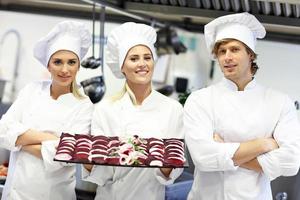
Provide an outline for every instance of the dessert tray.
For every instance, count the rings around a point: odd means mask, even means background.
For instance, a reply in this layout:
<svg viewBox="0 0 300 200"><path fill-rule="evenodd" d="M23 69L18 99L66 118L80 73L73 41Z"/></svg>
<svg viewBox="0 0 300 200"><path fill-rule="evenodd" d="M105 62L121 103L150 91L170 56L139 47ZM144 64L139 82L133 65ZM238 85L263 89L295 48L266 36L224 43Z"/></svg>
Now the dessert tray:
<svg viewBox="0 0 300 200"><path fill-rule="evenodd" d="M77 134L73 135L68 133L63 133L60 138L60 140L54 160L62 162L88 164L113 166L132 167L165 167L184 168L188 167L188 164L185 153L185 144L183 139L171 138L167 139L149 138L141 138L136 135L129 137L109 137L101 135L94 136Z"/></svg>

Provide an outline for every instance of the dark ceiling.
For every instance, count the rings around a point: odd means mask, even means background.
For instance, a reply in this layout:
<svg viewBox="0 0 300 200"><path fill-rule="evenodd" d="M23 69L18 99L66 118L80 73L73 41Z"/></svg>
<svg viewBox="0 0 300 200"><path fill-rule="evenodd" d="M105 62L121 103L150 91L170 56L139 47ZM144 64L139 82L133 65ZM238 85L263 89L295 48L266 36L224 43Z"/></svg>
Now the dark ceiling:
<svg viewBox="0 0 300 200"><path fill-rule="evenodd" d="M300 0L208 0L121 0L31 0L0 0L0 9L4 10L8 10L44 14L68 16L82 18L91 18L92 14L92 3L106 6L106 20L114 22L137 21L142 21L146 23L153 23L159 26L169 25L194 32L203 32L203 26L214 18L228 14L242 12L249 12L253 14L263 23L267 30L267 39L295 43L300 44Z"/></svg>

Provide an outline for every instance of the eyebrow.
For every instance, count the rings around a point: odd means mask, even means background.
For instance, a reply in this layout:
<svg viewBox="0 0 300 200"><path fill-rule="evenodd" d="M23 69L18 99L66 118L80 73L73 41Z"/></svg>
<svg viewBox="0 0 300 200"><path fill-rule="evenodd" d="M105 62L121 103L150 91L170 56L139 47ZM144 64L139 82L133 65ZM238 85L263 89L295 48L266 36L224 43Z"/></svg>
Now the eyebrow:
<svg viewBox="0 0 300 200"><path fill-rule="evenodd" d="M62 58L58 58L54 57L51 59L56 60L64 60ZM75 60L76 62L77 58L72 58L67 60L73 60L71 61Z"/></svg>
<svg viewBox="0 0 300 200"><path fill-rule="evenodd" d="M131 54L133 55L129 55L129 57L139 57L141 55L138 54ZM143 56L151 56L151 54L149 53L145 54L142 55Z"/></svg>

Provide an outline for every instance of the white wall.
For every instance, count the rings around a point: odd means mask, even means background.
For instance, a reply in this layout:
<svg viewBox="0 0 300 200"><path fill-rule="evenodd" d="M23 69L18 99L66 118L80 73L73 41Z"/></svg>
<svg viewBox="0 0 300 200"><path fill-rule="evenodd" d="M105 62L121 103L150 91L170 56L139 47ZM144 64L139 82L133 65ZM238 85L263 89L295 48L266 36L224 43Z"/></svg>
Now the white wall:
<svg viewBox="0 0 300 200"><path fill-rule="evenodd" d="M290 95L291 99L300 101L300 80L298 77L300 74L300 66L299 61L300 45L266 41L258 41L257 49L258 55L258 65L260 68L257 75L258 81L263 84L280 90ZM22 39L21 57L20 64L19 77L17 83L17 90L23 87L25 83L42 78L49 77L47 70L38 63L34 58L32 52L33 46L38 39L43 36L57 23L68 18L40 15L4 11L0 11L0 38L6 30L13 28L20 32ZM178 31L179 35L190 49L186 54L172 55L167 76L164 84L173 84L175 77L185 77L189 79L189 83L188 87L194 90L208 85L219 80L223 76L217 66L216 68L213 80L209 80L210 60L208 52L206 48L203 34L195 34L182 31ZM0 43L0 75L9 79L12 75L14 64L16 42L14 36L10 35L2 46ZM104 67L105 73L107 89L107 95L111 95L122 87L124 81L114 78L107 66ZM88 70L81 68L78 78L79 81L98 74L96 70ZM107 35L112 28L117 24L105 23L105 35ZM83 22L92 30L92 22L89 20L79 20ZM6 101L9 101L8 94L10 88L6 87ZM91 49L87 55L91 56Z"/></svg>

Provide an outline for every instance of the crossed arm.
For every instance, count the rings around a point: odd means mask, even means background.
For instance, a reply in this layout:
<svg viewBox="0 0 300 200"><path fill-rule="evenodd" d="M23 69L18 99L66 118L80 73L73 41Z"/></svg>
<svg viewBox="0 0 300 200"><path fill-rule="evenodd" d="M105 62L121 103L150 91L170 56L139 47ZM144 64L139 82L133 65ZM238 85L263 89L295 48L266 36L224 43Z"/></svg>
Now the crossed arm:
<svg viewBox="0 0 300 200"><path fill-rule="evenodd" d="M39 158L42 158L41 151L41 143L44 141L52 140L56 140L59 138L52 133L48 132L38 131L31 129L29 129L18 137L16 142L16 146L22 146L22 150L27 152Z"/></svg>
<svg viewBox="0 0 300 200"><path fill-rule="evenodd" d="M240 143L240 145L238 149L235 153L232 159L235 164L236 165L246 169L253 170L258 172L262 172L262 168L257 160L257 156L269 152L278 148L279 148L277 142L272 138L258 138L260 139L256 139L245 142ZM214 133L214 134L213 138L215 142L224 143L223 139L218 133Z"/></svg>

